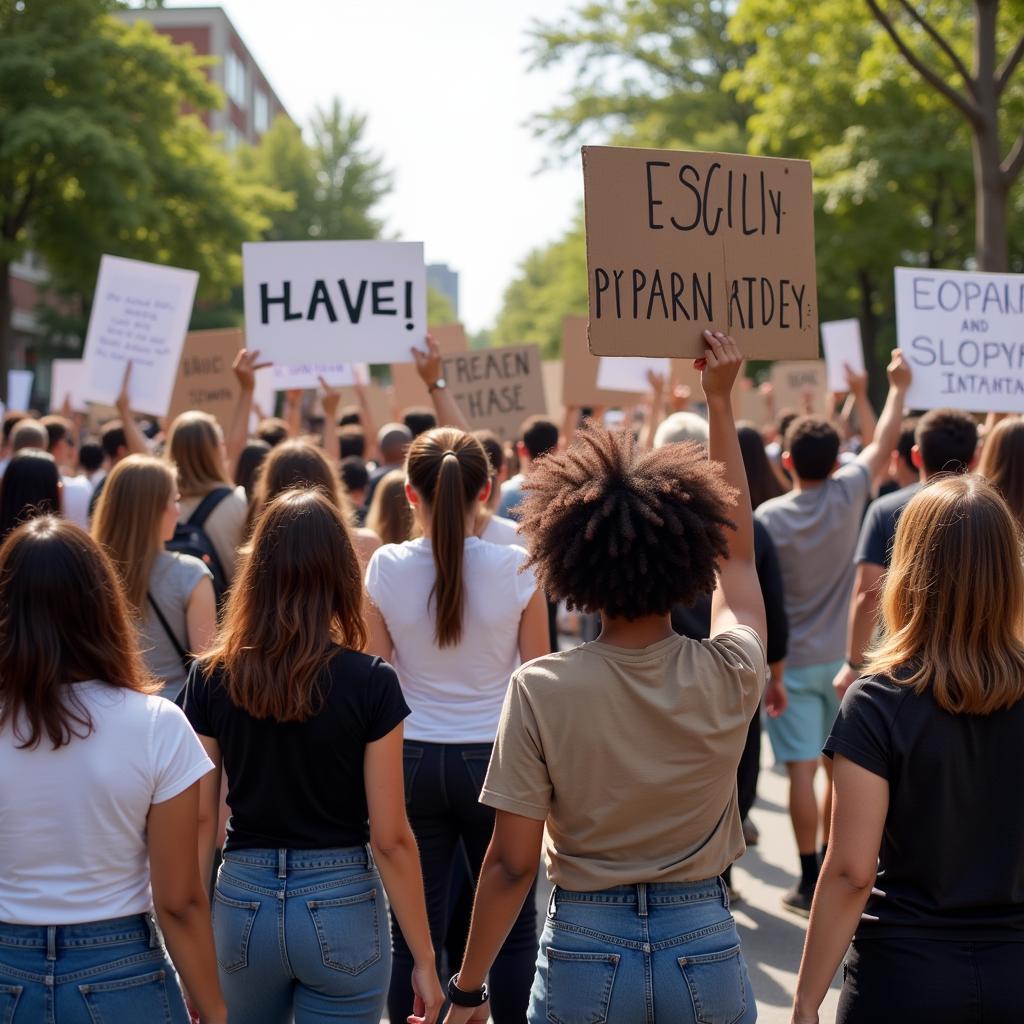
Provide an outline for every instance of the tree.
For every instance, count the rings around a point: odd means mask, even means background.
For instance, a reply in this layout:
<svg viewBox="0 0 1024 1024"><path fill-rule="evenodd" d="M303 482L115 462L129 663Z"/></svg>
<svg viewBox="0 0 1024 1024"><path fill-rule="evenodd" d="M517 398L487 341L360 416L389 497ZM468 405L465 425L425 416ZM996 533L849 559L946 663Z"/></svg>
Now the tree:
<svg viewBox="0 0 1024 1024"><path fill-rule="evenodd" d="M202 295L223 295L240 276L240 245L265 227L259 208L268 193L238 184L227 161L196 114L183 114L183 107L200 112L220 103L219 91L206 80L203 61L143 24L126 26L110 15L115 5L107 0L0 0L0 390L4 389L13 336L10 265L30 247L44 258L59 288L83 295L91 293L100 257L104 252L198 269Z"/></svg>
<svg viewBox="0 0 1024 1024"><path fill-rule="evenodd" d="M909 0L897 0L895 6L882 0L866 0L868 8L907 63L965 119L970 131L973 159L975 198L975 244L977 261L981 270L1006 271L1009 265L1009 239L1007 220L1010 191L1024 170L1024 118L1020 91L1009 90L1016 70L1024 55L1024 10L1018 1L1000 4L1000 0L973 0L973 55L969 70L956 31L961 13L945 3L934 3L935 13L923 13ZM1008 133L1015 133L1011 144L1006 141Z"/></svg>

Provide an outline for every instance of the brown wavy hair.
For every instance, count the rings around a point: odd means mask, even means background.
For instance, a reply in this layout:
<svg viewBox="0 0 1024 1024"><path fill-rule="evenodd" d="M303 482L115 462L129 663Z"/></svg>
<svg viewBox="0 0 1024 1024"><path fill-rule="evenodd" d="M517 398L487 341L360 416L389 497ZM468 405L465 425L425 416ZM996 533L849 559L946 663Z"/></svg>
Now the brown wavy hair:
<svg viewBox="0 0 1024 1024"><path fill-rule="evenodd" d="M183 497L203 496L218 487L231 484L225 465L222 451L223 435L220 427L213 417L204 412L192 410L181 414L172 422L166 448L166 454L176 467L180 492Z"/></svg>
<svg viewBox="0 0 1024 1024"><path fill-rule="evenodd" d="M882 592L883 636L869 655L866 672L887 675L921 693L930 688L937 704L948 713L983 715L1009 708L1024 697L1024 569L1020 534L1009 508L996 490L979 476L944 477L924 487L903 510L896 532L892 561Z"/></svg>
<svg viewBox="0 0 1024 1024"><path fill-rule="evenodd" d="M394 470L384 475L378 482L366 518L366 527L375 533L384 544L398 544L412 539L416 526L414 516L405 492L405 484L406 476L404 470Z"/></svg>
<svg viewBox="0 0 1024 1024"><path fill-rule="evenodd" d="M256 521L251 551L230 593L222 626L210 651L198 660L202 672L221 671L231 702L256 718L285 722L306 720L322 708L324 674L338 646L362 651L367 641L362 609L362 582L359 564L346 523L329 497L316 488L287 490L272 501Z"/></svg>
<svg viewBox="0 0 1024 1024"><path fill-rule="evenodd" d="M77 526L50 514L30 520L9 534L0 551L0 729L11 727L20 747L36 748L45 735L55 749L92 733L93 724L88 710L68 683L97 680L112 687L154 694L161 685L149 675L138 649L135 632L115 568L100 546Z"/></svg>
<svg viewBox="0 0 1024 1024"><path fill-rule="evenodd" d="M999 422L985 440L978 471L983 476L997 489L1007 503L1019 524L1024 525L1024 418L1014 417Z"/></svg>
<svg viewBox="0 0 1024 1024"><path fill-rule="evenodd" d="M435 568L435 582L430 594L435 606L435 641L439 647L457 646L461 640L464 596L463 562L467 515L476 508L479 495L490 478L490 464L481 443L473 436L455 428L438 428L422 434L413 441L407 456L406 471L410 484L422 498L431 522L431 545Z"/></svg>

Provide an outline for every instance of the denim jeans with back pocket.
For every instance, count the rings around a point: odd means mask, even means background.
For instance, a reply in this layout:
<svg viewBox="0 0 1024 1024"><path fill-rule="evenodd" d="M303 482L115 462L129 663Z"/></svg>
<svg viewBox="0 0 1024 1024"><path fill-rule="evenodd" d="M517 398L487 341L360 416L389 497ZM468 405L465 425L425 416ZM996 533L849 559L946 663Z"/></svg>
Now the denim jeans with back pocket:
<svg viewBox="0 0 1024 1024"><path fill-rule="evenodd" d="M317 850L256 849L225 852L214 889L213 926L220 980L232 1024L316 1024L341 1021L376 1024L382 1017L391 968L391 946L385 894L379 874L366 847Z"/></svg>
<svg viewBox="0 0 1024 1024"><path fill-rule="evenodd" d="M757 1020L757 1011L724 884L718 879L694 883L665 883L622 886L596 892L553 891L542 937L528 1016L528 1024L749 1024Z"/></svg>
<svg viewBox="0 0 1024 1024"><path fill-rule="evenodd" d="M153 920L146 914L75 925L37 926L0 923L0 1024L184 1024L189 1020L175 973L160 942Z"/></svg>

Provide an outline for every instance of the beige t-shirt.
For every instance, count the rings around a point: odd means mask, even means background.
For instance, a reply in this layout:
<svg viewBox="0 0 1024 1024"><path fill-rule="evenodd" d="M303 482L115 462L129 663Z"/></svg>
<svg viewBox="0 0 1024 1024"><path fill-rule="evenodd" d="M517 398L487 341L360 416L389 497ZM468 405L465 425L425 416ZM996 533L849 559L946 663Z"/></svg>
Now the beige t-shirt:
<svg viewBox="0 0 1024 1024"><path fill-rule="evenodd" d="M219 558L229 583L233 578L238 560L238 549L245 540L244 533L248 510L248 504L243 487L237 487L216 506L207 519L204 528ZM185 523L199 505L202 496L191 496L180 499L179 523Z"/></svg>
<svg viewBox="0 0 1024 1024"><path fill-rule="evenodd" d="M557 885L572 891L594 891L628 883L697 881L717 876L745 850L737 802L736 773L750 721L756 711L768 675L765 654L755 631L741 625L704 642L676 636L637 651L596 642L534 660L512 675L481 800L491 807L546 822L544 850L549 877Z"/></svg>

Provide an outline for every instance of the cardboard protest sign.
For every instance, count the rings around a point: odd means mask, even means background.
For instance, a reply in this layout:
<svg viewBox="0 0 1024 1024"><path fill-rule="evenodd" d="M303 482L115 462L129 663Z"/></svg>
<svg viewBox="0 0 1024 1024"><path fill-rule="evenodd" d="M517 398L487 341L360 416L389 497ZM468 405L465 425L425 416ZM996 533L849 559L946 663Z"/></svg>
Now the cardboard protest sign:
<svg viewBox="0 0 1024 1024"><path fill-rule="evenodd" d="M634 396L647 394L652 389L647 374L654 373L664 377L667 387L671 371L670 360L639 357L621 357L617 358L600 358L597 379L598 388L632 392Z"/></svg>
<svg viewBox="0 0 1024 1024"><path fill-rule="evenodd" d="M750 378L742 377L737 381L732 393L732 402L734 417L737 422L746 421L757 427L761 427L771 419L769 406L765 397Z"/></svg>
<svg viewBox="0 0 1024 1024"><path fill-rule="evenodd" d="M418 406L429 406L431 402L424 383L419 376L414 363L405 362L392 364L391 371L395 408L399 411ZM462 324L440 326L432 326L429 330L430 335L437 344L442 355L459 353L468 351L468 340ZM423 348L422 340L412 342L419 348Z"/></svg>
<svg viewBox="0 0 1024 1024"><path fill-rule="evenodd" d="M859 320L855 318L821 323L822 346L827 370L827 385L830 392L844 392L849 390L845 367L849 366L852 371L858 374L864 374L865 367Z"/></svg>
<svg viewBox="0 0 1024 1024"><path fill-rule="evenodd" d="M373 421L372 425L362 422L363 413L356 390L352 387L342 387L339 408L339 414L352 406L360 410L361 424L366 432L372 427L372 435L367 433L368 442L372 443L381 427L394 420L390 391L371 381L364 385L364 391ZM322 396L318 394L313 405L313 415L323 416Z"/></svg>
<svg viewBox="0 0 1024 1024"><path fill-rule="evenodd" d="M730 331L750 358L816 357L818 333L811 166L808 162L736 155L585 146L583 154L591 351L598 355L701 356L704 348L701 332L708 328Z"/></svg>
<svg viewBox="0 0 1024 1024"><path fill-rule="evenodd" d="M804 414L826 415L828 405L828 393L825 361L821 360L779 361L771 367L770 379L773 389L773 410L776 415L788 409Z"/></svg>
<svg viewBox="0 0 1024 1024"><path fill-rule="evenodd" d="M895 269L898 344L910 363L913 375L906 406L916 409L947 407L976 412L1024 413L1024 275L899 268Z"/></svg>
<svg viewBox="0 0 1024 1024"><path fill-rule="evenodd" d="M542 361L542 375L548 416L555 422L561 425L565 416L565 408L562 398L564 383L564 365L562 361L556 359Z"/></svg>
<svg viewBox="0 0 1024 1024"><path fill-rule="evenodd" d="M8 371L7 384L7 390L8 406L13 410L20 410L29 411L34 377L34 370L13 369Z"/></svg>
<svg viewBox="0 0 1024 1024"><path fill-rule="evenodd" d="M189 332L186 336L174 388L166 418L168 423L183 412L192 410L203 411L215 417L225 431L230 426L240 392L240 387L232 369L233 361L245 343L243 332L236 328Z"/></svg>
<svg viewBox="0 0 1024 1024"><path fill-rule="evenodd" d="M248 345L281 366L313 361L387 363L411 361L410 345L421 344L427 331L426 282L422 243L383 241L305 241L250 243L243 244L245 321Z"/></svg>
<svg viewBox="0 0 1024 1024"><path fill-rule="evenodd" d="M470 424L471 429L488 429L494 431L503 441L516 437L523 421L530 416L547 413L539 347L534 344L516 347L492 348L445 356L443 360L443 373L449 388Z"/></svg>
<svg viewBox="0 0 1024 1024"><path fill-rule="evenodd" d="M121 388L126 362L134 364L128 389L132 410L163 417L170 405L198 280L197 272L104 255L101 262L83 355L85 366L82 398L102 404L113 405Z"/></svg>
<svg viewBox="0 0 1024 1024"><path fill-rule="evenodd" d="M81 397L84 378L84 362L80 359L53 359L51 363L50 408L51 413L60 413L67 399L73 412L87 412L87 402Z"/></svg>
<svg viewBox="0 0 1024 1024"><path fill-rule="evenodd" d="M277 391L319 388L321 378L332 387L351 387L359 381L365 382L368 378L368 371L365 364L314 362L283 366L275 364L273 368L274 384Z"/></svg>
<svg viewBox="0 0 1024 1024"><path fill-rule="evenodd" d="M587 317L566 317L563 323L562 351L563 361L563 403L567 406L594 408L599 406L610 407L634 405L637 400L636 392L601 389L596 386L600 360L590 353L587 342Z"/></svg>

